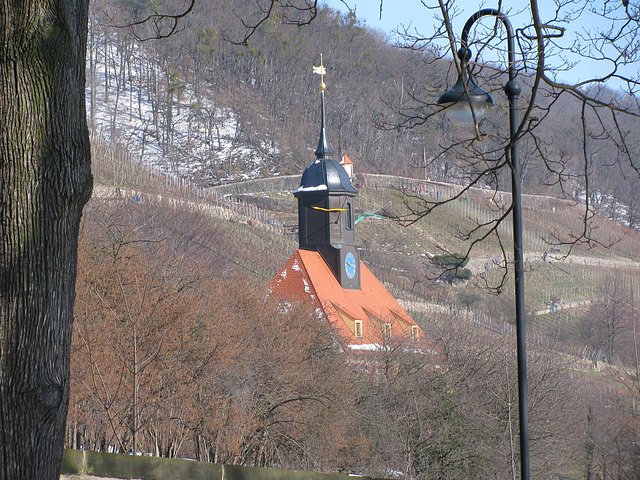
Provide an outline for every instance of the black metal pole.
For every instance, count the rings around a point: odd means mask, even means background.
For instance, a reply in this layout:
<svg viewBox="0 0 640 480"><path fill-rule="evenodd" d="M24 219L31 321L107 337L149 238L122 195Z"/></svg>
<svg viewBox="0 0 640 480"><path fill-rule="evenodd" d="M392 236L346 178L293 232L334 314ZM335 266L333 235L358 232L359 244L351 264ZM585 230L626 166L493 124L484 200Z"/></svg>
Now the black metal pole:
<svg viewBox="0 0 640 480"><path fill-rule="evenodd" d="M525 308L524 285L523 232L521 192L521 165L518 159L516 150L518 124L517 103L521 88L515 78L515 36L510 22L506 16L497 10L493 9L482 9L470 17L463 29L461 40L461 47L467 49L468 35L471 27L475 21L484 16L490 15L499 18L507 30L509 73L509 80L505 86L505 92L509 101L510 142L506 150L508 156L507 160L511 166L512 186L512 209L515 275L515 304L517 339L518 385L519 399L520 450L521 462L521 480L530 480L528 417L528 388L526 356Z"/></svg>
<svg viewBox="0 0 640 480"><path fill-rule="evenodd" d="M512 135L510 151L512 168L512 195L515 274L515 297L516 319L519 404L520 437L521 457L521 479L529 480L529 447L528 424L528 386L526 356L525 307L524 286L523 233L521 193L521 165L517 156L516 143L514 135L517 130L517 100L520 87L516 82L509 82L505 88L509 99L510 122ZM509 95L509 87L513 88L515 83L517 87L517 93Z"/></svg>

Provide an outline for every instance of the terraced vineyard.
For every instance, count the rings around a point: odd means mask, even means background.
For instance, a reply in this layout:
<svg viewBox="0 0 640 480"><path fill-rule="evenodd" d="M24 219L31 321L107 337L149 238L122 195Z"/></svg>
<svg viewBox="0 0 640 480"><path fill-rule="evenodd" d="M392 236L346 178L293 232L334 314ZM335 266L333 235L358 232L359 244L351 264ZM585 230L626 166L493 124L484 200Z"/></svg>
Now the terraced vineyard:
<svg viewBox="0 0 640 480"><path fill-rule="evenodd" d="M498 235L491 235L471 249L468 267L473 273L471 281L454 285L438 281L430 259L441 253L466 253L472 239L464 242L457 233L494 220L498 207L510 201L510 194L475 189L409 225L403 225L387 217L405 214L402 191L432 199L452 198L460 186L378 175L360 175L355 214L378 213L387 218L365 217L357 225L357 239L362 259L391 290L401 299L470 310L508 324L513 322L513 279L509 270L505 272L501 243L508 257L511 250L511 223L508 219L498 229ZM526 308L530 327L533 331L560 341L573 350L583 348L575 334L579 319L585 316L590 305L602 296L602 288L614 274L621 279L630 297L640 298L640 232L597 216L591 224L596 243L559 244L558 239L569 241L583 228L581 206L571 201L547 196L525 195L523 199ZM269 179L202 190L148 170L140 171L140 166L128 158L119 158L115 169L113 153L94 152L94 169L100 185L95 192L127 187L134 191L153 190L154 194L178 198L200 211L226 230L235 246L226 253L239 268L248 271L267 282L297 246L297 202L292 193L298 177ZM499 293L486 288L487 284L493 287L500 286Z"/></svg>

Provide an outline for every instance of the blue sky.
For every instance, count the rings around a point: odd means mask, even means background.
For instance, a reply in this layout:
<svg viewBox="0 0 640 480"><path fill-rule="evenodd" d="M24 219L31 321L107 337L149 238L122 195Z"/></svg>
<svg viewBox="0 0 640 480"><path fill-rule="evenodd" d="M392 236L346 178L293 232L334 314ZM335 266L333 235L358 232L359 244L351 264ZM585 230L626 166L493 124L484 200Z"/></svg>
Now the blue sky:
<svg viewBox="0 0 640 480"><path fill-rule="evenodd" d="M432 32L435 22L434 15L440 12L436 10L430 10L424 7L420 0L383 0L382 16L380 19L380 0L346 0L349 6L356 9L357 17L368 26L382 31L388 34L393 38L393 30L401 26L410 27L426 35ZM457 0L455 4L460 13L453 21L454 35L459 36L466 20L475 12L482 8L497 7L498 2L483 2L479 0ZM596 71L606 71L607 63L599 64L582 60L570 73L564 73L565 77L571 76L572 83L578 79L591 78ZM578 29L597 26L604 29L607 25L598 16L586 14L579 21L562 25L568 28L563 40L569 42L572 34L571 28ZM522 27L530 22L528 12L519 15L513 10L508 15L515 29ZM540 0L540 19L545 22L553 12L553 6L549 0ZM338 0L324 0L327 5L342 12L347 12L346 7ZM427 2L431 4L438 4L435 2ZM632 70L637 73L637 67Z"/></svg>
<svg viewBox="0 0 640 480"><path fill-rule="evenodd" d="M347 0L347 4L351 7L356 9L357 17L365 22L369 26L390 34L394 28L402 24L408 25L412 19L417 19L416 24L422 26L428 25L427 18L432 16L428 10L422 6L419 0L384 0L383 5L382 18L380 18L380 0ZM326 4L335 9L346 12L344 5L338 0L327 0ZM423 23L419 20L424 17Z"/></svg>
<svg viewBox="0 0 640 480"><path fill-rule="evenodd" d="M380 18L380 0L346 0L349 6L356 9L356 16L370 27L380 30L391 35L394 29L400 25L416 27L420 30L433 24L433 13L425 8L419 0L384 0L383 4L382 17ZM338 0L327 0L325 3L329 6L342 12L347 12L346 7Z"/></svg>

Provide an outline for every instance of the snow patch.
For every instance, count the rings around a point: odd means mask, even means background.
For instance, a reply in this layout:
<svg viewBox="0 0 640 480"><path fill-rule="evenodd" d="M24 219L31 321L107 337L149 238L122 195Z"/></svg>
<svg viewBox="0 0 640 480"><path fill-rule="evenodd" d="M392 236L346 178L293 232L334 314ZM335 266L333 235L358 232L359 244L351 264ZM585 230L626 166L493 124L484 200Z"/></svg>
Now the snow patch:
<svg viewBox="0 0 640 480"><path fill-rule="evenodd" d="M388 348L376 343L372 343L374 344L351 345L348 347L352 350L375 351L384 350L385 348L388 349Z"/></svg>
<svg viewBox="0 0 640 480"><path fill-rule="evenodd" d="M154 53L143 44L134 42L126 51L127 57L120 55L114 39L95 51L92 61L87 61L87 85L86 94L88 122L104 143L127 152L133 160L141 161L154 169L173 176L187 178L203 186L231 181L258 178L279 151L269 140L260 140L258 145L249 145L243 141L241 121L232 109L214 104L211 93L204 88L197 92L192 85L181 82L179 78L172 78L175 89L169 94L167 72L154 57Z"/></svg>
<svg viewBox="0 0 640 480"><path fill-rule="evenodd" d="M298 187L294 192L294 193L307 192L324 191L328 190L328 188L326 184L321 184L323 185L319 185L310 187Z"/></svg>

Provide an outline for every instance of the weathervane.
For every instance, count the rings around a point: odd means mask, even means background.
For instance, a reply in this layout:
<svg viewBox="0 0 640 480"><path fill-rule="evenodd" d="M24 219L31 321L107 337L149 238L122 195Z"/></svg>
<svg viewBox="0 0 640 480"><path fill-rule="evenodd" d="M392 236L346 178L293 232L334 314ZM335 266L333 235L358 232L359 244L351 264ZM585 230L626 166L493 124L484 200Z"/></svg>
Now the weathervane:
<svg viewBox="0 0 640 480"><path fill-rule="evenodd" d="M320 90L325 92L326 88L326 84L324 82L324 76L326 73L326 69L323 65L323 54L319 54L321 55L321 59L320 66L313 66L313 73L318 74L321 76Z"/></svg>

